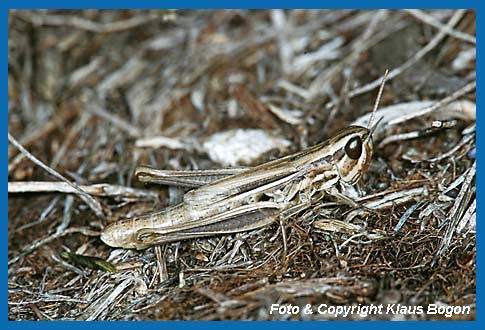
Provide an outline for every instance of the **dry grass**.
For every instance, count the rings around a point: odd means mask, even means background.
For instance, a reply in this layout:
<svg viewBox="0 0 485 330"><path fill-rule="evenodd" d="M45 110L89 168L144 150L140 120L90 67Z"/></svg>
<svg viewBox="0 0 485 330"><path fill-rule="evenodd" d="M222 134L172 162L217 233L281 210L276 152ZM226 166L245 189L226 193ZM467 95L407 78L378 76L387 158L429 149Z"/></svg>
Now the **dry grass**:
<svg viewBox="0 0 485 330"><path fill-rule="evenodd" d="M448 103L466 99L474 106L475 57L475 13L470 11L221 11L11 11L9 18L9 133L41 162L91 194L101 208L97 217L96 207L73 195L55 193L57 185L35 193L9 191L9 318L13 320L36 319L194 320L217 319L257 320L289 317L269 314L271 304L381 304L426 305L432 303L472 306L472 314L456 318L475 319L475 145L474 116L465 110L440 111ZM141 163L165 169L218 168L201 147L205 139L217 132L234 128L258 128L293 142L287 150L265 154L253 165L322 141L371 110L382 73L391 69L380 107L416 100L444 101L431 113L382 129L379 136L394 137L375 150L372 165L359 184L368 196L418 188L426 191L373 212L360 212L350 221L362 230L344 230L341 224L330 231L327 219L347 220L353 209L333 203L330 196L292 218L282 227L277 224L258 231L179 242L141 251L114 250L98 240L101 229L115 220L166 206L180 198L181 192L175 188L144 186L133 178L134 168ZM10 144L9 149L9 181L51 181L56 180ZM118 272L91 270L60 256L66 250L108 260L117 266ZM292 315L291 319L327 318L316 313L309 315ZM148 139L161 136L153 147L138 147ZM368 316L372 319L400 319L399 315ZM410 319L445 318L431 315L409 315ZM97 184L120 189L105 193Z"/></svg>

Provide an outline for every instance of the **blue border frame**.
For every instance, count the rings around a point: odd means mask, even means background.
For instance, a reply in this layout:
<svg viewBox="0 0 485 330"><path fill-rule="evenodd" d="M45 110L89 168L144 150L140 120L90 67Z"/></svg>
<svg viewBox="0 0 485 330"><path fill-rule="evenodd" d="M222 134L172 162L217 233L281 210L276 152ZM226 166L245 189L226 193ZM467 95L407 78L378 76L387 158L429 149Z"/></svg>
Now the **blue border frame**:
<svg viewBox="0 0 485 330"><path fill-rule="evenodd" d="M29 0L5 0L5 3L1 5L3 9L13 8L24 9L30 8L47 9L64 8L64 9L87 8L109 9L128 8L146 9L155 8L198 9L233 9L244 8L257 9L280 8L296 8L300 9L311 8L359 9L386 8L392 9L407 8L424 8L428 9L459 8L477 8L479 4L478 0L471 0L455 1L445 0L439 1L425 0L421 1L415 0L402 1L370 0L366 1L360 0L348 0L341 2L334 0L327 1L309 0L290 1L286 0L248 0L244 1L238 0L234 0L230 2L220 0L210 1L206 0L202 1L190 0L168 1L142 0L137 1L129 0L121 0L117 1L111 0L74 0L69 2L60 0L45 0L41 1Z"/></svg>
<svg viewBox="0 0 485 330"><path fill-rule="evenodd" d="M66 1L52 0L48 1L18 0L5 0L0 2L0 32L2 41L0 54L2 65L0 71L1 100L5 110L1 112L3 117L0 123L5 139L1 145L2 151L0 158L6 170L8 166L8 143L6 136L8 127L8 10L13 9L42 8L42 9L55 8L73 9L78 8L102 8L106 9L127 8L185 8L212 9L249 8L253 9L272 8L345 8L367 9L372 8L389 8L393 9L404 8L463 8L476 9L477 42L477 54L480 54L479 46L482 33L480 19L485 17L482 13L480 2L471 0L453 1L448 0L440 1L423 0L397 1L368 0L368 1L349 0L344 3L335 0L322 2L315 0L301 0L297 2L268 0L222 1L197 1L193 0L165 1L141 0L134 1L118 0L82 0ZM4 219L1 223L4 240L3 247L2 264L5 268L1 275L3 286L4 299L0 302L3 311L0 323L2 328L15 329L45 328L62 329L66 326L78 328L95 327L102 327L106 329L131 329L140 327L154 329L166 326L179 329L186 328L196 329L202 325L196 322L172 322L166 323L144 322L104 322L100 323L72 322L21 322L8 321L8 293L7 244L8 194L7 189L8 173L2 178L3 182L0 201ZM304 328L313 329L318 326L359 329L365 329L370 327L384 329L390 325L385 322L351 322L341 321L321 323L305 322L232 322L205 322L202 326L207 326L216 329L220 329L228 327L243 328L251 327L271 329L279 328L296 329L300 330ZM423 323L419 322L394 322L391 326L402 329L420 326L425 326L431 329L480 328L480 323L484 327L484 317L480 317L480 304L483 292L479 280L482 277L477 275L477 321L440 321ZM477 273L481 273L480 268L482 256L477 255ZM482 58L477 55L477 73L482 65ZM477 111L477 122L481 123L482 111ZM482 139L479 133L477 139L477 145L482 145ZM485 227L479 219L476 227ZM483 190L481 183L477 183L477 190ZM480 250L480 242L477 238L477 250ZM477 89L477 107L479 104L479 93ZM481 195L480 191L477 195L480 205ZM477 181L481 178L481 174L477 172ZM477 158L481 159L481 153L477 152ZM480 168L481 160L477 160ZM479 73L476 80L480 80ZM477 209L477 218L480 213Z"/></svg>

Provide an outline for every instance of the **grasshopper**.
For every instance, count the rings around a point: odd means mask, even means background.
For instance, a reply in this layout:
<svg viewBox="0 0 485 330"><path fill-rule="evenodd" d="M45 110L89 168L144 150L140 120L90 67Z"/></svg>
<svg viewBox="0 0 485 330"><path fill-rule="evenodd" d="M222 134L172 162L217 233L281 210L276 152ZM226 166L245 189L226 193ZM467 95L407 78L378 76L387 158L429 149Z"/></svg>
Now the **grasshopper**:
<svg viewBox="0 0 485 330"><path fill-rule="evenodd" d="M164 184L173 184L197 188L186 192L181 203L153 213L121 220L106 227L101 234L101 240L109 246L131 249L142 249L155 245L199 237L248 231L266 226L287 214L295 213L307 207L311 201L325 193L350 199L338 191L339 185L354 185L368 168L373 152L372 134L378 123L370 127L380 99L387 74L386 71L367 127L357 126L347 127L330 139L296 153L247 169L231 169L188 171L170 171L158 170L143 166L136 169L135 175L140 181Z"/></svg>

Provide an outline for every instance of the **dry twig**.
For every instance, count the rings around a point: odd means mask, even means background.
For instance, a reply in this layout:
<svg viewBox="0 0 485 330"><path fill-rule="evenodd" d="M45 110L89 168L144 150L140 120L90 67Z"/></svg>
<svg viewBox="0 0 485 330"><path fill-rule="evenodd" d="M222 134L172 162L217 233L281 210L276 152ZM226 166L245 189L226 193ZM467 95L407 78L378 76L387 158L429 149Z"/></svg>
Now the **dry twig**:
<svg viewBox="0 0 485 330"><path fill-rule="evenodd" d="M104 213L101 204L95 199L86 192L79 186L75 183L70 181L64 177L59 173L45 164L29 152L8 132L8 138L9 142L13 144L23 154L33 162L44 170L51 175L57 178L73 188L76 193L95 213L99 217L104 218Z"/></svg>

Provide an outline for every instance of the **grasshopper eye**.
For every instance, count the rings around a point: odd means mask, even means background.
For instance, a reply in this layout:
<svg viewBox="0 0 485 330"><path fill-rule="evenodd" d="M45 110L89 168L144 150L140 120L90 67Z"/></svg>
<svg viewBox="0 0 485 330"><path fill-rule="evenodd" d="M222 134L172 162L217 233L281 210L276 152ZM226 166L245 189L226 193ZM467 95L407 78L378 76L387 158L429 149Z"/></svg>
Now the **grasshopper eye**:
<svg viewBox="0 0 485 330"><path fill-rule="evenodd" d="M355 136L349 140L345 146L345 151L346 155L352 159L357 160L361 156L362 150L362 142L360 138L361 137Z"/></svg>

